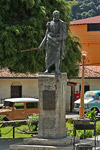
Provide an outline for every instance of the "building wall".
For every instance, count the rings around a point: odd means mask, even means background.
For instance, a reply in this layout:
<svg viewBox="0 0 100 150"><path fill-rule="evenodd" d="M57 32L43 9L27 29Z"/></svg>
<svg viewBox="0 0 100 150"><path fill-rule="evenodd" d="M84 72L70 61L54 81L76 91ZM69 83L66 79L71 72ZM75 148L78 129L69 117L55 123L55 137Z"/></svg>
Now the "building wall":
<svg viewBox="0 0 100 150"><path fill-rule="evenodd" d="M7 79L0 79L0 103L2 103L1 99L10 98L11 96L11 88L12 84L13 86L17 85L15 86L20 86L21 84L22 88L22 96L32 97L39 98L38 87L38 79L9 79L5 78ZM66 111L70 111L70 101L71 91L71 87L69 86L67 86L67 90L66 93L67 91L66 104Z"/></svg>
<svg viewBox="0 0 100 150"><path fill-rule="evenodd" d="M100 79L84 79L84 85L89 85L90 86L90 90L100 90ZM79 86L78 84L75 88L75 90L79 90ZM81 79L75 79L75 81L77 81L81 83Z"/></svg>
<svg viewBox="0 0 100 150"><path fill-rule="evenodd" d="M71 25L70 28L72 32L72 34L78 36L80 39L81 45L82 43L82 49L80 50L84 51L87 51L87 62L85 63L89 64L100 65L100 31L87 31L87 24L83 24L85 25Z"/></svg>
<svg viewBox="0 0 100 150"><path fill-rule="evenodd" d="M38 89L38 79L31 79L27 80L23 79L21 82L23 86L22 89L22 95L33 96L31 97L39 98Z"/></svg>
<svg viewBox="0 0 100 150"><path fill-rule="evenodd" d="M6 98L11 97L11 85L22 85L22 95L24 96L28 96L26 97L30 96L33 97L38 98L39 94L38 93L38 79L0 79L0 98L3 97L1 98Z"/></svg>

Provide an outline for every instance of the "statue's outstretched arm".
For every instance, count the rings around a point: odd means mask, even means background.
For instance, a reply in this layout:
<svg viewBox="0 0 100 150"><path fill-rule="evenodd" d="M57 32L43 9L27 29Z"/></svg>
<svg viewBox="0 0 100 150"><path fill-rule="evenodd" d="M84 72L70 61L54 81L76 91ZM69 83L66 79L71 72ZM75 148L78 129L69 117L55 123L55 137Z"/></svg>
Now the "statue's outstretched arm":
<svg viewBox="0 0 100 150"><path fill-rule="evenodd" d="M41 49L46 43L46 36L45 36L40 44L38 48Z"/></svg>
<svg viewBox="0 0 100 150"><path fill-rule="evenodd" d="M47 36L48 30L47 28L45 36L40 44L38 48L41 49L42 49L42 48L46 43Z"/></svg>

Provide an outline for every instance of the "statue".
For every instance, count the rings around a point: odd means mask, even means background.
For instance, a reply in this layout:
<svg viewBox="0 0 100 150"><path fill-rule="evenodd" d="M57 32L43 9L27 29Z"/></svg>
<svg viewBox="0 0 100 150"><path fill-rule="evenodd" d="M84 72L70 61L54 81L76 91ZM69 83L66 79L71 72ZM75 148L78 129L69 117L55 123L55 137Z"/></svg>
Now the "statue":
<svg viewBox="0 0 100 150"><path fill-rule="evenodd" d="M62 59L64 59L65 50L66 34L66 23L60 19L59 18L60 12L56 10L53 13L53 20L47 23L47 28L44 39L42 41L39 47L40 50L45 44L46 46L46 55L45 59L46 65L46 69L45 73L51 73L54 69L55 73L60 74L61 72L60 73Z"/></svg>

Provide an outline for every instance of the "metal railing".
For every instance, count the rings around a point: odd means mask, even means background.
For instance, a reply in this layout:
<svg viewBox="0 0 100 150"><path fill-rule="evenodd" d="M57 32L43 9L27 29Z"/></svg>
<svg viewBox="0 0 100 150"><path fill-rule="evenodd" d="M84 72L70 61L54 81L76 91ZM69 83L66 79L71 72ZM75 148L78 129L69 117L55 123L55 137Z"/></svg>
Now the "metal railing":
<svg viewBox="0 0 100 150"><path fill-rule="evenodd" d="M12 132L12 136L14 140L15 137L15 133L19 133L16 131L15 132L15 128L20 131L21 130L17 127L19 127L23 125L27 125L27 120L15 120L13 121L0 121L0 125L1 123L2 125L0 129L0 137L2 137L2 135L5 135L11 132ZM10 131L4 132L2 134L1 129L1 128L6 127L8 126L11 126L11 129L8 130ZM38 131L34 131L32 132L30 131L29 133L25 132L24 134L31 134L32 137L33 135L34 133L35 135L38 134ZM21 129L22 129L22 128L21 127Z"/></svg>

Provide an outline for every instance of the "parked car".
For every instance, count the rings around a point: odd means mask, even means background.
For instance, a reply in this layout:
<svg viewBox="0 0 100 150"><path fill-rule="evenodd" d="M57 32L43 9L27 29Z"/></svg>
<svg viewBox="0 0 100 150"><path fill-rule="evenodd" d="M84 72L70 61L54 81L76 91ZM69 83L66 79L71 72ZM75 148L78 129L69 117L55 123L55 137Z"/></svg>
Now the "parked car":
<svg viewBox="0 0 100 150"><path fill-rule="evenodd" d="M92 91L87 91L84 95L84 111L87 112L93 110L95 107L96 112L99 113L100 111L100 90L94 90ZM75 101L74 104L74 110L75 112L79 112L80 100L81 99L79 99Z"/></svg>
<svg viewBox="0 0 100 150"><path fill-rule="evenodd" d="M23 120L28 118L28 116L32 115L34 113L38 114L39 112L39 99L31 98L13 98L9 99L5 99L4 101L4 105L2 109L0 109L0 117L5 116L5 120Z"/></svg>

